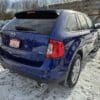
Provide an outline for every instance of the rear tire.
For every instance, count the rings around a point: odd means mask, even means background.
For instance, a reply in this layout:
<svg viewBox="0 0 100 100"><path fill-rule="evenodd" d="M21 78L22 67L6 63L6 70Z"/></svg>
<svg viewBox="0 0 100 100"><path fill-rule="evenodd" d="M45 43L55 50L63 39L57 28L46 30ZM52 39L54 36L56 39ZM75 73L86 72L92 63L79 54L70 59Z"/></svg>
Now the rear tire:
<svg viewBox="0 0 100 100"><path fill-rule="evenodd" d="M71 63L71 68L69 74L67 78L65 78L64 85L65 86L69 86L67 87L73 88L76 84L79 78L80 73L81 69L81 57L78 53L74 58L72 64Z"/></svg>

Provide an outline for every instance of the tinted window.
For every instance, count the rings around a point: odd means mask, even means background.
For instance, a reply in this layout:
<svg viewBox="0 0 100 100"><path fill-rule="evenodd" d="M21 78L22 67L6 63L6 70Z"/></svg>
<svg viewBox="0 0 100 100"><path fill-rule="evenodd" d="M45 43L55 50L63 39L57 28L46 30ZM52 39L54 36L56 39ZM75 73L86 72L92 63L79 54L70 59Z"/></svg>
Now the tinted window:
<svg viewBox="0 0 100 100"><path fill-rule="evenodd" d="M78 30L81 30L81 24L77 14L76 13L76 18L78 26Z"/></svg>
<svg viewBox="0 0 100 100"><path fill-rule="evenodd" d="M78 14L81 25L82 29L88 29L88 27L87 22L82 14Z"/></svg>
<svg viewBox="0 0 100 100"><path fill-rule="evenodd" d="M93 23L91 19L86 15L84 15L85 18L87 22L88 26L88 28L93 28Z"/></svg>
<svg viewBox="0 0 100 100"><path fill-rule="evenodd" d="M67 26L66 27L67 31L74 31L78 30L78 27L75 15L73 14L74 15L70 15L68 19Z"/></svg>
<svg viewBox="0 0 100 100"><path fill-rule="evenodd" d="M4 30L19 31L31 31L35 33L44 34L49 34L52 30L52 28L56 20L57 19L20 19L14 18L13 20L6 25L3 29Z"/></svg>

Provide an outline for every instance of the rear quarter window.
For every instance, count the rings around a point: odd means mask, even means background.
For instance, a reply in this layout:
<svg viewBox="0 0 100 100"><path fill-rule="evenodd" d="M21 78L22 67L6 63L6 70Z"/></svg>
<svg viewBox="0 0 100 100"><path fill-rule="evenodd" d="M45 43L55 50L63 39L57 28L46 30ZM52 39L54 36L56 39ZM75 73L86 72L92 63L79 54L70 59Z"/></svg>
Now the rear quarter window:
<svg viewBox="0 0 100 100"><path fill-rule="evenodd" d="M66 30L69 32L73 31L77 31L78 29L78 24L76 18L77 17L73 14L69 15L66 27Z"/></svg>
<svg viewBox="0 0 100 100"><path fill-rule="evenodd" d="M78 17L81 24L82 30L87 29L88 29L88 25L86 19L85 19L83 14L78 14Z"/></svg>

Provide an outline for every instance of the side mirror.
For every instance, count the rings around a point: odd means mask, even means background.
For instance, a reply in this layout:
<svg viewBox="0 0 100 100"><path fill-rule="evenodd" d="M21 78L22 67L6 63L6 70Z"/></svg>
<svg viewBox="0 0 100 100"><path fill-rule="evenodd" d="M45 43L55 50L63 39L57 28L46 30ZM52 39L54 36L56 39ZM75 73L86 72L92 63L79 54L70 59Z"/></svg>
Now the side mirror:
<svg viewBox="0 0 100 100"><path fill-rule="evenodd" d="M100 23L96 23L95 26L96 29L100 29Z"/></svg>

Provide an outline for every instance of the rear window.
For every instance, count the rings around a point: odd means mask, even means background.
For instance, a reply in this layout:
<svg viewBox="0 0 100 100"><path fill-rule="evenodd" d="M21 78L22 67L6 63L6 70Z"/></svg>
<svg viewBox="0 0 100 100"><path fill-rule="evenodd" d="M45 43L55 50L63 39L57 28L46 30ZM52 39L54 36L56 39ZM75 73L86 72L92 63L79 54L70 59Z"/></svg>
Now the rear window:
<svg viewBox="0 0 100 100"><path fill-rule="evenodd" d="M42 34L47 34L51 33L53 27L55 22L56 22L56 18L54 19L55 18L51 19L39 19L41 18L37 19L36 18L34 19L28 19L24 18L26 19L23 19L19 18L21 19L15 18L7 24L3 29L5 31L9 30L10 31L29 31L39 34L37 33Z"/></svg>
<svg viewBox="0 0 100 100"><path fill-rule="evenodd" d="M58 16L58 13L55 11L49 10L45 11L47 10L42 11L42 10L40 11L30 11L20 12L15 14L15 18L6 25L3 29L3 30L18 31L30 31L34 33L41 34L47 34L51 33L53 27L55 23Z"/></svg>

